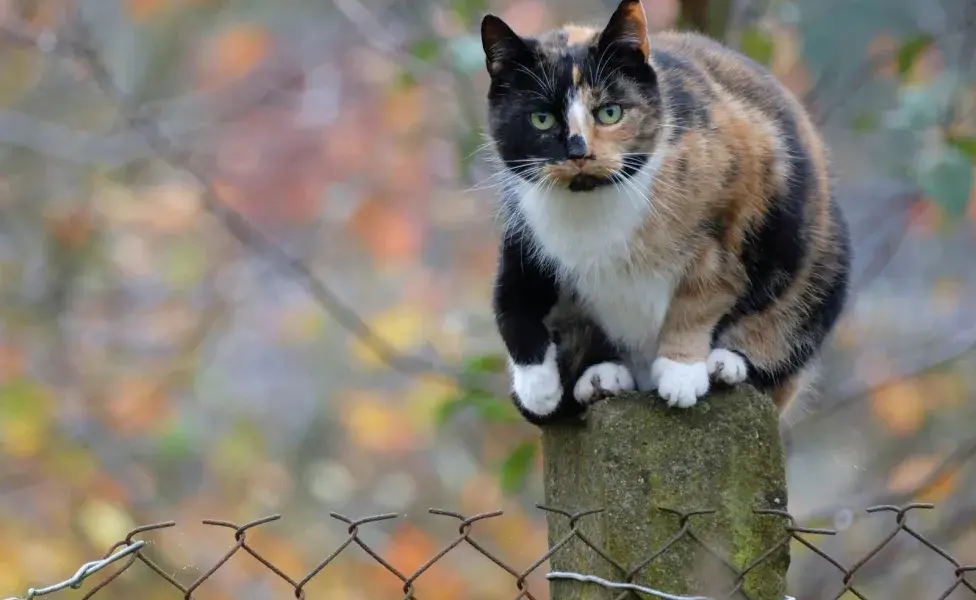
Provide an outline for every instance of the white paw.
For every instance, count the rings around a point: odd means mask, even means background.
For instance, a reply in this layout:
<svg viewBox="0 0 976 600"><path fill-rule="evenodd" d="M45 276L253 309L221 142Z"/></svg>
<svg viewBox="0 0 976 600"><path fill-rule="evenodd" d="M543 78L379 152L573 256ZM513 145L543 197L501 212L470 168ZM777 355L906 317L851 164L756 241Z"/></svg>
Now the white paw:
<svg viewBox="0 0 976 600"><path fill-rule="evenodd" d="M528 411L541 416L551 414L557 407L562 397L562 388L556 360L556 348L554 344L550 344L542 364L522 366L515 364L510 360L510 367L512 375L513 389L522 405Z"/></svg>
<svg viewBox="0 0 976 600"><path fill-rule="evenodd" d="M721 348L718 348L711 351L706 361L708 373L711 377L713 375L722 381L728 384L733 385L743 382L747 377L748 371L747 366L743 358L738 354L729 350Z"/></svg>
<svg viewBox="0 0 976 600"><path fill-rule="evenodd" d="M574 398L581 403L587 403L594 399L599 390L610 394L616 394L620 392L634 389L634 380L628 368L618 363L607 362L589 366L574 386Z"/></svg>
<svg viewBox="0 0 976 600"><path fill-rule="evenodd" d="M651 376L657 388L658 394L667 401L668 405L683 408L688 408L693 406L697 403L697 399L705 395L709 388L709 381L708 370L705 362L699 362L690 364L677 362L663 357L658 357L652 365Z"/></svg>

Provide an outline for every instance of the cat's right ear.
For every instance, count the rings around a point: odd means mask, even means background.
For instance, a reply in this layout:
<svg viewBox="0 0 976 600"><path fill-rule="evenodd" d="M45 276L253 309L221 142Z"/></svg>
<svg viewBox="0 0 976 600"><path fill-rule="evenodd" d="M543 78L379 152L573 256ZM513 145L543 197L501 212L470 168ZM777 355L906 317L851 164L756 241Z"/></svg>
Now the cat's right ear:
<svg viewBox="0 0 976 600"><path fill-rule="evenodd" d="M513 60L522 53L528 49L525 43L503 20L496 16L489 14L483 18L481 28L482 43L486 58L486 68L493 78L501 72L507 61Z"/></svg>

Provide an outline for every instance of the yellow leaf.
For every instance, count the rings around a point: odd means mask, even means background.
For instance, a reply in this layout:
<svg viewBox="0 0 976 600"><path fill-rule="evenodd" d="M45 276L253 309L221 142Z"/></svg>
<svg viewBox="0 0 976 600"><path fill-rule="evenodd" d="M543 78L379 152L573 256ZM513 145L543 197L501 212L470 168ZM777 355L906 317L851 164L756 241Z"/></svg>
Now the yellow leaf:
<svg viewBox="0 0 976 600"><path fill-rule="evenodd" d="M888 428L896 434L902 435L911 433L917 430L924 422L926 409L925 398L918 388L916 380L907 379L884 386L874 394L871 400L871 405L874 413Z"/></svg>
<svg viewBox="0 0 976 600"><path fill-rule="evenodd" d="M20 570L18 566L15 562L17 555L12 552L7 552L0 556L0 589L5 591L10 590L19 590L25 587L27 583L20 577Z"/></svg>
<svg viewBox="0 0 976 600"><path fill-rule="evenodd" d="M0 53L0 61L3 65L3 69L0 69L0 106L8 107L17 102L24 94L38 83L43 72L43 54L31 48L18 47L7 44Z"/></svg>
<svg viewBox="0 0 976 600"><path fill-rule="evenodd" d="M934 311L941 315L948 315L954 313L958 308L964 286L964 282L961 278L955 277L942 277L934 285L932 291Z"/></svg>
<svg viewBox="0 0 976 600"><path fill-rule="evenodd" d="M79 524L82 530L95 546L108 549L116 542L123 539L134 526L132 519L124 510L113 504L97 500L93 500L85 503L79 512Z"/></svg>
<svg viewBox="0 0 976 600"><path fill-rule="evenodd" d="M459 394L457 383L446 377L435 375L424 375L415 379L415 383L407 393L404 404L411 423L420 431L426 433L432 430L433 424L432 416L436 407L443 403L447 398Z"/></svg>
<svg viewBox="0 0 976 600"><path fill-rule="evenodd" d="M50 414L50 398L45 389L25 380L18 380L0 387L0 446L6 454L18 458L26 458L34 456L49 442L45 439L48 433Z"/></svg>
<svg viewBox="0 0 976 600"><path fill-rule="evenodd" d="M297 307L282 312L278 320L277 329L277 338L282 341L291 342L309 341L321 335L326 322L321 307L312 302L308 301Z"/></svg>
<svg viewBox="0 0 976 600"><path fill-rule="evenodd" d="M405 304L375 316L367 322L376 334L399 352L404 353L411 351L424 341L423 313L419 309ZM350 352L354 358L369 368L381 368L385 365L377 354L357 337L352 339Z"/></svg>
<svg viewBox="0 0 976 600"><path fill-rule="evenodd" d="M185 230L198 222L202 207L201 192L199 188L183 184L168 184L154 187L141 195L140 202L151 208L147 212L145 225L160 233L171 233Z"/></svg>
<svg viewBox="0 0 976 600"><path fill-rule="evenodd" d="M379 395L371 392L357 390L349 392L343 420L349 435L353 442L364 449L378 451L400 451L412 448L416 441L413 429L406 424L402 414L382 400Z"/></svg>

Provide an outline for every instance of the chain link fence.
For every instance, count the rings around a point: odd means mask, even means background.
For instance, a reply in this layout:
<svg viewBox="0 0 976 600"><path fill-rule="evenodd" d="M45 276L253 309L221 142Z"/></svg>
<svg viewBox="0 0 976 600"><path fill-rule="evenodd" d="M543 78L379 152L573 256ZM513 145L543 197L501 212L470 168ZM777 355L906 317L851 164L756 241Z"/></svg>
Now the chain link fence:
<svg viewBox="0 0 976 600"><path fill-rule="evenodd" d="M783 520L783 535L779 542L755 558L744 567L737 567L696 532L696 522L714 512L709 510L680 511L660 508L676 516L676 530L664 545L638 564L629 566L620 563L608 552L591 541L579 528L583 520L602 511L601 509L574 512L538 505L549 519L568 519L570 530L543 555L524 568L513 567L474 538L473 533L477 523L502 516L502 510L467 517L447 510L431 509L429 513L457 521L457 536L410 574L401 571L361 538L360 533L365 526L397 518L398 514L382 514L356 519L335 513L329 515L346 526L347 538L300 579L287 574L248 543L248 533L281 517L274 515L241 524L218 520L207 520L202 523L232 532L234 543L216 563L188 584L182 583L169 574L151 557L150 544L138 537L149 532L173 528L177 523L170 521L137 527L109 549L103 558L85 564L69 579L47 587L27 590L26 595L13 597L6 600L30 599L92 584L83 599L95 597L139 561L173 587L173 597L195 598L194 592L237 554L247 553L293 589L295 599L305 599L305 587L314 578L324 576L323 571L346 551L357 546L401 583L404 600L417 600L413 586L432 566L461 545L472 548L500 569L499 576L512 578L512 599L544 600L549 597L548 590L528 588L527 579L542 568L550 558L575 540L583 544L619 571L619 580L612 581L584 573L548 572L545 578L580 581L580 585L597 585L622 591L616 600L655 598L670 600L751 600L742 588L745 576L786 544L799 544L811 551L835 569L843 587L833 599L882 600L864 595L854 582L855 574L900 536L910 536L952 565L954 574L938 600L976 596L976 584L968 578L976 566L963 564L938 545L908 524L909 512L934 508L931 504L915 503L903 506L884 505L867 508L868 514L887 513L892 519L890 531L855 563L846 565L817 546L816 539L837 534L834 530L799 526L787 511L759 509L755 513ZM676 544L685 541L694 543L724 564L736 582L725 594L718 596L696 596L680 595L635 584L642 570L669 551ZM99 571L108 571L97 583L85 581Z"/></svg>

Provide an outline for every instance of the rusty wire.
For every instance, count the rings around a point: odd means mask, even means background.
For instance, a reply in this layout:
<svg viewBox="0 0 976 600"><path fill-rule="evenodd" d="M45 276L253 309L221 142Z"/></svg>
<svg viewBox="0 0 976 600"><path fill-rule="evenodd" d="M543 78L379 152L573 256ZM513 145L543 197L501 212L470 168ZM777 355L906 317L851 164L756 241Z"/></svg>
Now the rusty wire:
<svg viewBox="0 0 976 600"><path fill-rule="evenodd" d="M788 512L782 510L758 509L754 513L780 519L783 524L783 534L780 540L740 569L695 533L695 522L715 512L707 510L683 511L661 508L679 518L675 532L662 546L639 563L629 566L622 564L580 530L580 521L601 513L601 509L574 512L538 505L549 519L567 519L569 532L556 540L545 554L521 570L509 565L471 536L476 523L501 516L503 511L482 513L469 517L443 509L430 509L430 513L457 521L457 536L410 574L405 573L393 565L359 536L363 525L396 519L398 515L390 513L355 519L336 513L330 513L330 517L346 525L346 539L300 579L293 577L275 565L247 542L247 533L255 528L278 520L281 515L273 515L239 525L224 520L204 520L204 524L233 531L233 544L214 564L189 584L180 583L147 554L147 542L135 539L140 534L175 527L172 521L147 525L136 528L109 549L103 558L83 565L69 580L43 588L30 590L23 598L30 599L69 588L79 589L87 577L116 563L122 564L86 593L84 600L90 599L115 581L138 561L144 564L188 600L192 599L195 591L238 553L243 551L292 588L295 599L305 599L305 586L351 546L357 546L400 582L404 600L416 600L414 584L424 573L459 546L469 546L496 565L513 579L515 599L540 600L528 587L526 579L573 540L578 540L619 571L619 579L613 582L590 574L551 571L546 579L576 580L581 585L596 585L623 590L617 599L655 597L685 597L644 587L634 582L640 572L682 540L693 542L726 566L735 580L732 586L723 596L708 596L716 600L749 599L743 588L746 575L779 550L795 541L810 550L838 570L843 586L833 600L849 594L862 600L870 600L853 583L854 576L861 568L900 535L909 535L955 567L953 577L938 600L945 600L959 588L969 590L976 598L976 585L966 577L976 569L976 565L965 565L909 525L906 519L911 511L934 508L931 504L914 503L903 506L878 506L867 509L870 514L889 514L895 519L889 532L858 561L847 567L813 543L807 536L834 536L835 530L800 527Z"/></svg>

